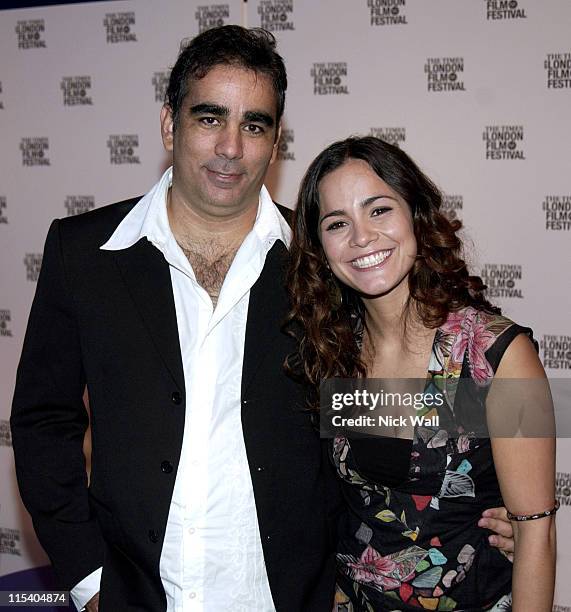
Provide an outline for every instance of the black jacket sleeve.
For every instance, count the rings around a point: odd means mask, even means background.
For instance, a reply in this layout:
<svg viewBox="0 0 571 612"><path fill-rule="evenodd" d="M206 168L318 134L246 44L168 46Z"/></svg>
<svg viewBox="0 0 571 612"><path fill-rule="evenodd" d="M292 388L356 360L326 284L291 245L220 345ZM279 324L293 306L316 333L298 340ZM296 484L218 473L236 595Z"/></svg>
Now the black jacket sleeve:
<svg viewBox="0 0 571 612"><path fill-rule="evenodd" d="M17 477L22 499L32 518L38 538L51 560L62 588L69 589L103 564L103 539L88 502L88 488L83 446L84 435L88 425L88 416L83 401L85 383L80 342L71 289L67 281L57 219L50 228L45 246L41 271L31 311L18 371L11 418L11 425Z"/></svg>

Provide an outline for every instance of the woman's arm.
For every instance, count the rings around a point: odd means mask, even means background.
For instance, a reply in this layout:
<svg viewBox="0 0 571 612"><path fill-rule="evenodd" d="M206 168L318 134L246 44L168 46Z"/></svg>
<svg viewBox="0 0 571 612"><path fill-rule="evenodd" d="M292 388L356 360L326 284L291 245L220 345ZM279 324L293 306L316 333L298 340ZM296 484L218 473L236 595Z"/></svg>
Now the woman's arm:
<svg viewBox="0 0 571 612"><path fill-rule="evenodd" d="M553 409L544 370L532 344L524 334L516 337L507 349L500 363L487 402L488 423L492 437L491 441L494 461L504 503L513 515L527 515L544 512L555 506L555 439L553 427ZM513 595L513 608L515 612L551 612L555 578L556 543L554 516L526 521L513 521L515 545L515 554L512 591ZM507 437L494 437L494 431L505 434L515 422L520 435ZM501 379L520 379L504 383Z"/></svg>

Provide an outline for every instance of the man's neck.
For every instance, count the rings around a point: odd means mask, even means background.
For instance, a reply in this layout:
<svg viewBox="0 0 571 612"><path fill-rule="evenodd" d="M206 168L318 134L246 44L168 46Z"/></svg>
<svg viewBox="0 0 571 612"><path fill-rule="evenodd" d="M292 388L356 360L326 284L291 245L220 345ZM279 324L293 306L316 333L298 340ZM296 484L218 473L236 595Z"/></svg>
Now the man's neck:
<svg viewBox="0 0 571 612"><path fill-rule="evenodd" d="M224 252L241 244L254 225L258 209L258 202L233 214L219 215L209 215L184 202L177 196L176 189L170 187L167 193L167 208L169 224L177 242L187 248L199 248L200 243L206 248L202 254L207 257L216 256L212 247L220 246Z"/></svg>
<svg viewBox="0 0 571 612"><path fill-rule="evenodd" d="M167 193L167 208L169 223L174 236L191 265L198 281L210 296L215 307L226 275L237 251L254 224L258 207L251 206L242 212L232 216L209 218L199 214L189 206L177 201L170 188Z"/></svg>

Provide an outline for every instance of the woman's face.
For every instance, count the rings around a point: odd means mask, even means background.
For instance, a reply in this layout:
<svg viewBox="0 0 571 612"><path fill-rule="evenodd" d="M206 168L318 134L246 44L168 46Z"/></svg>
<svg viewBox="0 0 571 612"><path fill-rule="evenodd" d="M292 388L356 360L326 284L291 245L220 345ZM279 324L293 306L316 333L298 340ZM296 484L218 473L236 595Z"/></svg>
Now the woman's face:
<svg viewBox="0 0 571 612"><path fill-rule="evenodd" d="M407 278L415 260L417 248L411 211L407 203L377 175L364 160L349 159L340 167L323 178L319 185L320 213L318 231L327 260L334 275L341 281L365 297L377 297L396 290L408 293Z"/></svg>

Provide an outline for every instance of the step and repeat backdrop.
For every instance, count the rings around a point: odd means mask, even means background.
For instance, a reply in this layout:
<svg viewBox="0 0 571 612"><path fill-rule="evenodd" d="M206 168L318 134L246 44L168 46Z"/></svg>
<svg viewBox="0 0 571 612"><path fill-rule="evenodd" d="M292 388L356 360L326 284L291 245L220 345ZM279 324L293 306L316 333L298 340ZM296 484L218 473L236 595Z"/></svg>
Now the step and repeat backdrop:
<svg viewBox="0 0 571 612"><path fill-rule="evenodd" d="M0 585L15 584L17 575L48 564L20 501L15 481L9 424L11 396L26 323L42 259L43 242L51 219L76 214L147 191L170 163L160 142L159 115L170 67L174 63L181 41L211 27L232 23L264 27L274 33L288 70L289 85L279 158L267 181L274 199L294 208L299 179L314 156L332 141L353 134L373 134L404 148L443 190L445 213L464 222L467 257L488 286L489 296L510 317L533 328L547 374L558 385L561 406L571 401L571 239L571 4L566 0L259 0L212 3L186 0L97 2L0 11L0 401ZM571 443L563 437L558 441L557 494L562 507L557 518L559 540L556 610L571 610L571 491Z"/></svg>

